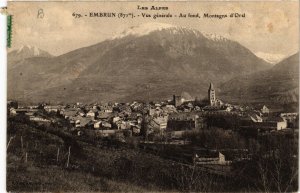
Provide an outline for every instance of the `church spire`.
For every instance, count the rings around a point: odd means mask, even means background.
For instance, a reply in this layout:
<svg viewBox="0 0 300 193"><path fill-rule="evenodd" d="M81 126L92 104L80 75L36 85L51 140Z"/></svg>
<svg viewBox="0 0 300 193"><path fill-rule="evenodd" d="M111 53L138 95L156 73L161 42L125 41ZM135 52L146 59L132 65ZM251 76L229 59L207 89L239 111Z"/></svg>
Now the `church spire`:
<svg viewBox="0 0 300 193"><path fill-rule="evenodd" d="M210 105L213 106L215 105L216 99L215 91L212 83L211 82L208 90L208 97Z"/></svg>
<svg viewBox="0 0 300 193"><path fill-rule="evenodd" d="M210 83L209 90L214 90L214 87L212 83Z"/></svg>

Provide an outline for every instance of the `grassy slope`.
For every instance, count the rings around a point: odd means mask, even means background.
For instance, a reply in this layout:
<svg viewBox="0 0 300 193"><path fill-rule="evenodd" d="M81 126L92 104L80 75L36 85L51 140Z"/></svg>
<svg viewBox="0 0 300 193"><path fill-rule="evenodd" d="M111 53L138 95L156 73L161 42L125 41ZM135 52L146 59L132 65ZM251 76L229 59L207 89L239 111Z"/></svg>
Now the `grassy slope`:
<svg viewBox="0 0 300 193"><path fill-rule="evenodd" d="M211 175L205 171L185 166L170 160L163 159L158 156L134 149L122 145L120 147L109 145L93 141L93 138L74 137L66 132L67 126L62 126L58 127L54 125L43 126L39 126L25 119L25 117L16 118L8 118L8 142L10 137L14 137L11 141L7 153L7 191L77 191L85 192L92 191L111 191L134 192L165 191L208 191L212 192L226 190L231 190L232 184L232 180L227 180L215 175ZM68 147L71 147L70 165L66 169L68 151ZM57 151L60 147L59 161L56 161ZM22 147L21 137L23 142L23 149ZM27 163L26 160L26 152L27 154Z"/></svg>
<svg viewBox="0 0 300 193"><path fill-rule="evenodd" d="M133 191L138 192L150 191L156 189L146 189L125 180L112 179L111 177L104 174L95 172L94 168L88 168L94 164L99 167L100 163L107 161L116 155L113 150L100 150L86 144L80 144L80 148L89 150L83 153L77 149L75 151L75 145L70 145L74 148L71 152L70 167L66 169L67 151L65 139L56 135L45 132L35 128L37 126L30 126L20 123L17 124L8 122L8 141L11 136L15 137L11 141L7 154L7 191L85 191L120 191L129 192ZM60 157L59 162L56 162L57 148L60 147ZM102 172L109 172L105 168L110 169L103 165ZM25 151L28 156L28 161L25 163ZM21 147L21 135L23 142L23 151Z"/></svg>
<svg viewBox="0 0 300 193"><path fill-rule="evenodd" d="M25 166L16 169L8 168L7 175L7 191L74 191L79 192L102 191L109 191L136 192L143 192L148 190L135 185L123 182L119 182L114 180L110 180L104 177L97 177L92 174L88 173L84 173L79 171L70 171L63 169L59 167L52 166L47 168L43 168L34 166L30 163Z"/></svg>

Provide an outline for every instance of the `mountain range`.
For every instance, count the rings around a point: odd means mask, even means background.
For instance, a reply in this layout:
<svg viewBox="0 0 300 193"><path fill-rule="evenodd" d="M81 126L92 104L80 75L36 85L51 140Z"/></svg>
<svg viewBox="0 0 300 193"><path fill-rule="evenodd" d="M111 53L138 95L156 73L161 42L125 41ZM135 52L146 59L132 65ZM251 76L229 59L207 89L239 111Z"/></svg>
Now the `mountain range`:
<svg viewBox="0 0 300 193"><path fill-rule="evenodd" d="M8 71L8 98L34 102L48 101L53 102L75 102L80 101L85 102L108 101L155 100L170 99L172 95L187 92L193 96L206 97L209 83L213 82L221 93L221 85L238 77L246 77L254 73L270 69L272 65L255 55L248 49L237 42L214 34L207 34L193 29L158 23L149 23L129 28L120 34L94 45L78 49L59 56L41 55L15 61L15 52L8 55L9 62ZM224 89L224 97L229 96Z"/></svg>
<svg viewBox="0 0 300 193"><path fill-rule="evenodd" d="M276 108L285 107L291 109L298 109L299 89L299 52L280 62L270 69L254 73L244 76L238 76L228 81L221 85L222 90L221 95L225 100L233 100L237 102L264 104L267 104Z"/></svg>

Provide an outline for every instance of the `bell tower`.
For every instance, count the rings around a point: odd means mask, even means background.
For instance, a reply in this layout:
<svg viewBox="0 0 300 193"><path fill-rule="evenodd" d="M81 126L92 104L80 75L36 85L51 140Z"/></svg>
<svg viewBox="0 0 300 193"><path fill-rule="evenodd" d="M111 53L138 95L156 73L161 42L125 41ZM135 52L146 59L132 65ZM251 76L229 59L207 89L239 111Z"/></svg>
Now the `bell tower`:
<svg viewBox="0 0 300 193"><path fill-rule="evenodd" d="M210 105L213 106L215 105L216 99L215 91L212 83L211 82L208 90L208 97Z"/></svg>

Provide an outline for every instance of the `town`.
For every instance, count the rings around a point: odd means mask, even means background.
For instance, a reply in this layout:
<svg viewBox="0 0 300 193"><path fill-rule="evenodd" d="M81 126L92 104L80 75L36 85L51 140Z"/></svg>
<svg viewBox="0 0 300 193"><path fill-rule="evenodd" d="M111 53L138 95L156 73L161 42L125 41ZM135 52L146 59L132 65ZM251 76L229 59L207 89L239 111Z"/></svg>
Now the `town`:
<svg viewBox="0 0 300 193"><path fill-rule="evenodd" d="M209 173L220 176L226 177L234 175L233 171L238 165L256 161L258 153L264 158L279 157L281 145L269 142L283 139L288 142L291 159L297 160L298 129L299 117L298 112L272 112L266 105L256 108L245 105L233 105L218 99L216 91L212 83L209 84L207 98L202 100L195 99L185 92L180 95L173 95L172 100L162 101L119 103L115 102L87 104L80 103L60 105L53 105L45 103L23 106L16 101L8 101L8 118L20 117L27 118L29 122L49 127L55 127L70 134L79 140L93 141L93 145L102 143L107 140L121 146L133 146L147 153L157 155L164 159L189 167L196 166ZM10 137L9 143L15 137ZM57 161L59 156L58 148Z"/></svg>
<svg viewBox="0 0 300 193"><path fill-rule="evenodd" d="M165 139L160 142L184 144L189 142L183 140L183 136L191 132L197 131L214 127L226 127L228 132L264 133L274 132L281 133L298 132L298 125L299 117L297 112L293 112L271 113L267 106L263 105L260 109L254 109L247 106L235 105L228 104L216 98L216 93L213 84L211 83L208 90L208 100L204 101L199 101L194 99L186 92L181 96L173 95L173 100L145 103L135 101L131 103L98 103L87 105L81 103L62 105L38 104L40 105L22 107L12 101L8 101L9 113L10 116L21 114L27 115L31 121L43 123L55 122L55 118L46 117L46 114L39 113L43 110L48 113L55 113L67 120L73 126L71 132L77 135L93 135L99 137L103 137L114 136L122 140L122 136L127 134L131 136L144 136L145 142L156 141L159 139Z"/></svg>

